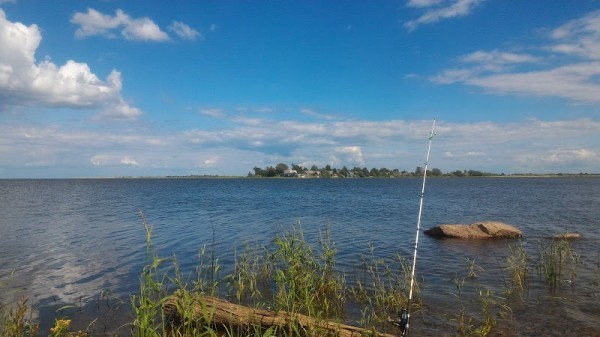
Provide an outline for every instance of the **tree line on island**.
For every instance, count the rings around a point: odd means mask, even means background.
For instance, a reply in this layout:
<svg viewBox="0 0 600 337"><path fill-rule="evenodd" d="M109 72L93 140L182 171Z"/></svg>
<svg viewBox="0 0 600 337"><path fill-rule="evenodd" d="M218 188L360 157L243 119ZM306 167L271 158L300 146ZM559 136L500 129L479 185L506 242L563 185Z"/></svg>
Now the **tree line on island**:
<svg viewBox="0 0 600 337"><path fill-rule="evenodd" d="M344 166L340 169L327 165L322 168L312 165L310 169L296 164L288 165L284 163L280 163L274 166L269 166L264 168L254 167L252 171L248 172L248 177L300 177L323 178L356 178L379 177L391 178L423 176L423 167L418 166L414 171L410 172L405 170L381 168L373 168L369 169L365 167L354 167L350 169ZM473 170L457 170L452 172L444 173L438 168L433 168L427 171L427 176L450 177L481 176L492 176L497 174Z"/></svg>

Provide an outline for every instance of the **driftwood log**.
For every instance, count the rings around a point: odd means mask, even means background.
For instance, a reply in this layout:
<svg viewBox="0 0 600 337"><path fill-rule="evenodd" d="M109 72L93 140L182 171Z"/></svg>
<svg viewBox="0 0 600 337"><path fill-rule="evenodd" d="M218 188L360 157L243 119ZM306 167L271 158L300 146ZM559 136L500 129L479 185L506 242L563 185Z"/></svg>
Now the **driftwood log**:
<svg viewBox="0 0 600 337"><path fill-rule="evenodd" d="M239 305L220 299L208 296L197 296L192 298L194 316L201 320L203 316L203 310L210 316L211 324L216 327L234 327L242 329L256 326L265 328L274 327L285 329L296 323L299 329L307 332L307 335L321 335L345 337L371 336L394 337L394 335L379 333L375 331L321 319L317 319L301 314L292 314L284 312L276 312ZM182 300L176 294L165 301L163 309L165 317L172 321L175 328L182 322L182 316L178 309L178 301Z"/></svg>

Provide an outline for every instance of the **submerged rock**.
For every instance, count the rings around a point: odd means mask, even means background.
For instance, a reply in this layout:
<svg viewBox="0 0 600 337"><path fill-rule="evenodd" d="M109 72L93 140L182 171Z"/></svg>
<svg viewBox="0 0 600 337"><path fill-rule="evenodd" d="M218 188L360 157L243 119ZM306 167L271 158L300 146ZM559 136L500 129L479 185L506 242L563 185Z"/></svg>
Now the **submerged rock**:
<svg viewBox="0 0 600 337"><path fill-rule="evenodd" d="M518 229L510 225L501 222L489 221L484 222L477 222L469 225L463 224L443 224L432 228L425 231L425 234L435 237L445 237L465 239L477 239L500 238L519 238L522 236L522 232Z"/></svg>

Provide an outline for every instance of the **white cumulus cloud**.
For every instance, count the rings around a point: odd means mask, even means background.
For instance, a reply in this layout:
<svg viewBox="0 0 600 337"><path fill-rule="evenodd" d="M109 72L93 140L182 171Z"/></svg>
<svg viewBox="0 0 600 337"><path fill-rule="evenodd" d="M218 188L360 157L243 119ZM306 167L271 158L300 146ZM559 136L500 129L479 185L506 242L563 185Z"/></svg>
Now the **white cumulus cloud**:
<svg viewBox="0 0 600 337"><path fill-rule="evenodd" d="M159 26L154 23L151 19L147 18L141 18L128 21L121 33L128 40L160 41L164 41L169 40L169 36L161 30Z"/></svg>
<svg viewBox="0 0 600 337"><path fill-rule="evenodd" d="M121 74L114 69L103 81L93 72L87 64L69 60L64 65L59 66L48 60L36 63L35 53L41 41L42 37L38 26L34 24L27 26L19 22L10 22L6 17L4 11L0 10L0 76L0 110L12 106L36 105L50 107L87 108L101 109L117 117L135 118L141 114L140 110L125 103L120 93L122 86Z"/></svg>
<svg viewBox="0 0 600 337"><path fill-rule="evenodd" d="M107 38L118 38L120 36L127 40L132 40L156 42L162 42L171 40L170 36L164 31L151 19L147 17L134 18L120 9L116 10L114 15L105 14L89 7L86 12L76 12L71 19L71 23L78 25L79 27L75 32L75 37L81 39L94 36L101 36ZM188 40L195 40L203 37L199 32L183 22L174 21L166 28L180 38Z"/></svg>
<svg viewBox="0 0 600 337"><path fill-rule="evenodd" d="M106 15L88 7L87 13L75 13L70 22L80 26L75 33L76 38L86 38L86 37L99 35L111 38L117 38L111 30L112 30L124 24L129 18L123 11L117 9L115 16Z"/></svg>
<svg viewBox="0 0 600 337"><path fill-rule="evenodd" d="M202 161L201 167L210 168L215 167L219 164L220 158L216 156L209 158Z"/></svg>
<svg viewBox="0 0 600 337"><path fill-rule="evenodd" d="M335 149L336 153L341 155L345 155L343 162L347 162L352 163L359 166L364 166L365 162L363 157L362 150L360 146L345 146L343 147L339 147ZM337 154L335 157L338 158Z"/></svg>
<svg viewBox="0 0 600 337"><path fill-rule="evenodd" d="M161 30L157 24L149 18L145 17L139 18L133 18L120 9L117 9L114 16L104 14L89 7L86 13L77 12L73 15L71 22L79 26L75 33L76 38L84 38L92 36L103 36L109 38L115 38L118 36L113 31L119 29L121 34L126 40L158 41L157 42L170 40L168 34Z"/></svg>
<svg viewBox="0 0 600 337"><path fill-rule="evenodd" d="M139 166L138 162L137 161L133 159L128 156L124 156L126 157L121 158L120 163L129 166Z"/></svg>

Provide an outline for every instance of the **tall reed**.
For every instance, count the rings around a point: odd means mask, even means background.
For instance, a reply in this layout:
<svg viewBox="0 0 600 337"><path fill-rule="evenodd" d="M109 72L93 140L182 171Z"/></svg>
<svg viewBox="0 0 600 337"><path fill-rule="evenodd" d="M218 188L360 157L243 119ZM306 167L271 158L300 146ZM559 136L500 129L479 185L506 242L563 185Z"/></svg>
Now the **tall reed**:
<svg viewBox="0 0 600 337"><path fill-rule="evenodd" d="M273 265L270 261L270 252L264 247L253 246L247 243L240 254L235 254L235 264L233 273L226 278L226 281L229 286L229 291L234 294L235 299L240 303L245 304L253 304L260 307L264 298L267 298L272 292L270 288L270 279Z"/></svg>
<svg viewBox="0 0 600 337"><path fill-rule="evenodd" d="M576 276L577 267L580 262L580 257L573 249L572 244L567 240L553 240L548 244L540 241L539 246L538 260L537 261L538 273L548 284L553 292L561 282L573 283Z"/></svg>
<svg viewBox="0 0 600 337"><path fill-rule="evenodd" d="M362 307L361 312L362 317L360 323L364 328L375 327L381 331L390 330L390 320L398 317L401 310L406 308L411 275L411 268L409 262L403 257L396 255L389 260L375 256L375 247L371 245L368 254L361 256L361 265L356 268L354 282L349 289L352 300ZM417 311L421 308L420 293L421 282L415 282L414 291L414 297L411 311Z"/></svg>
<svg viewBox="0 0 600 337"><path fill-rule="evenodd" d="M510 286L506 286L506 292L508 296L510 296L515 293L522 293L527 284L529 268L529 256L525 249L524 245L521 241L518 245L509 245L509 254L506 260L507 269L510 274Z"/></svg>
<svg viewBox="0 0 600 337"><path fill-rule="evenodd" d="M461 337L480 336L482 337L494 334L494 330L498 324L498 317L503 318L512 317L512 311L510 307L502 303L505 299L496 296L490 288L478 283L478 278L485 273L484 269L476 264L474 260L466 258L467 266L462 275L458 273L450 280L456 288L457 292L453 294L456 298L456 310L448 315L449 320L455 324L456 335Z"/></svg>
<svg viewBox="0 0 600 337"><path fill-rule="evenodd" d="M167 330L164 315L162 310L162 306L167 297L167 293L165 289L165 283L168 279L166 274L159 272L163 263L169 259L159 257L152 247L152 238L153 226L147 222L142 211L140 211L139 215L145 230L146 236L146 263L140 276L140 290L139 294L131 296L131 304L134 315L134 320L132 324L132 335L139 337L157 337L165 334Z"/></svg>
<svg viewBox="0 0 600 337"><path fill-rule="evenodd" d="M275 293L274 304L276 310L283 310L293 313L301 313L316 317L333 317L341 315L344 302L344 278L334 272L334 259L335 251L327 237L321 243L322 251L320 255L315 253L314 249L306 241L301 229L294 227L291 232L279 234L274 241L274 250L272 254L272 259L276 289Z"/></svg>

